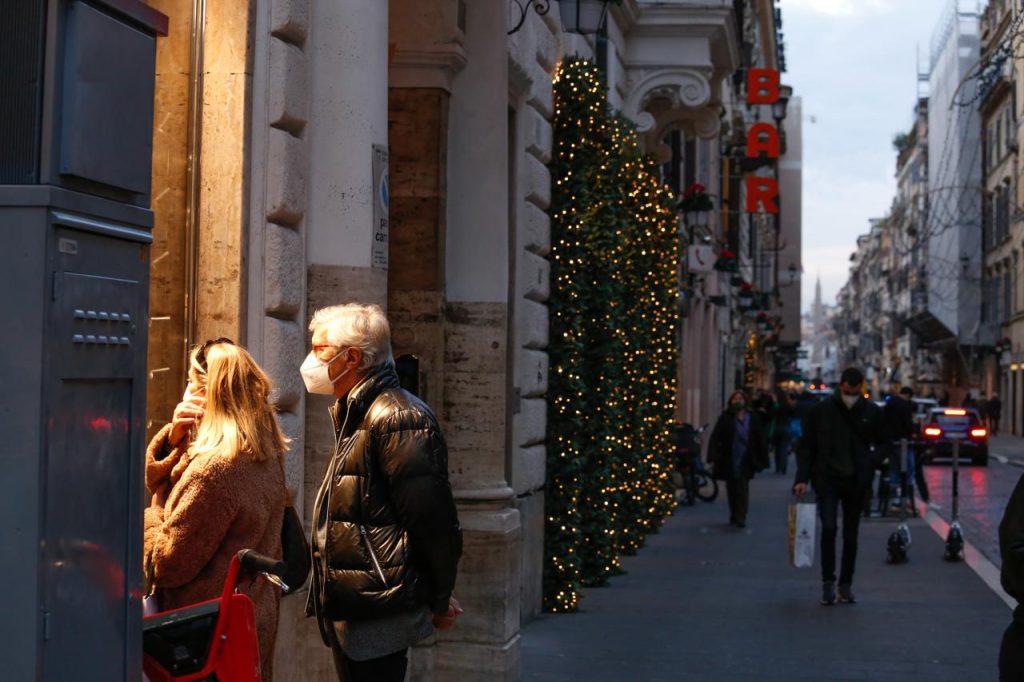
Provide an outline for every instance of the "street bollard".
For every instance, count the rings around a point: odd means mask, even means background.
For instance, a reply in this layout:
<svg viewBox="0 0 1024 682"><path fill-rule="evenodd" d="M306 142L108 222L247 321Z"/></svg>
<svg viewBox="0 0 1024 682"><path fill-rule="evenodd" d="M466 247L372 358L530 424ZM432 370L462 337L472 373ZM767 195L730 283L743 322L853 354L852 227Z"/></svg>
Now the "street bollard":
<svg viewBox="0 0 1024 682"><path fill-rule="evenodd" d="M900 521L896 530L891 533L887 542L887 562L892 564L905 563L908 559L908 552L912 542L909 526L906 521L907 517L907 504L913 504L913 492L907 499L908 481L907 471L908 443L906 438L900 440Z"/></svg>
<svg viewBox="0 0 1024 682"><path fill-rule="evenodd" d="M958 515L959 450L960 446L959 440L953 440L952 479L952 519L945 543L945 559L949 561L960 561L964 555L964 538Z"/></svg>

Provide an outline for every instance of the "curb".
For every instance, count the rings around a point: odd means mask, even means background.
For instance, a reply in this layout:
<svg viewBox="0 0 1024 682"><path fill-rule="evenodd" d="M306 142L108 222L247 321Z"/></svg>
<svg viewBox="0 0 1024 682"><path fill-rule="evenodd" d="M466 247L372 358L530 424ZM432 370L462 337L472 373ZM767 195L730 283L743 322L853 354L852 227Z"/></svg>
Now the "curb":
<svg viewBox="0 0 1024 682"><path fill-rule="evenodd" d="M964 545L965 562L1000 599L1012 610L1016 609L1017 601L1006 593L1001 586L1000 575L1000 570L969 542L965 538ZM917 502L919 518L925 521L940 538L945 541L950 525L933 510L921 501ZM1024 469L1024 463L1018 464Z"/></svg>

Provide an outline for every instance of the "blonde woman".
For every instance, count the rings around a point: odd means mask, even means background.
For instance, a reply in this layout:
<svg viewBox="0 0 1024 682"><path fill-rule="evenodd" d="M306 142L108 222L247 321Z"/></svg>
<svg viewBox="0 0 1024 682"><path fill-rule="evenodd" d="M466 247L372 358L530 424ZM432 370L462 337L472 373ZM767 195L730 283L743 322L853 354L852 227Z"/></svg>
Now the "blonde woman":
<svg viewBox="0 0 1024 682"><path fill-rule="evenodd" d="M153 499L145 512L145 568L161 610L170 610L214 598L221 593L230 560L241 549L250 548L269 557L282 557L281 532L287 493L281 460L287 444L268 399L271 386L266 375L245 350L223 337L203 344L191 353L188 388L171 421L154 437L147 451L146 482ZM255 602L263 681L271 680L280 595L278 589L262 580L244 588Z"/></svg>

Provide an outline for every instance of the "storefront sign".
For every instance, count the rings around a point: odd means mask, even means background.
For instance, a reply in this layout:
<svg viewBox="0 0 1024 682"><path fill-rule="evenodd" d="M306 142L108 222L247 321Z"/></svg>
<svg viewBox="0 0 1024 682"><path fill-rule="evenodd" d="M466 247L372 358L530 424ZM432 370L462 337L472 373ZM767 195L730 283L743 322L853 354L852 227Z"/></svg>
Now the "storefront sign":
<svg viewBox="0 0 1024 682"><path fill-rule="evenodd" d="M374 196L373 207L373 234L371 263L374 268L388 269L389 207L388 162L388 147L380 145L373 145L372 172Z"/></svg>
<svg viewBox="0 0 1024 682"><path fill-rule="evenodd" d="M751 213L765 212L776 215L779 211L777 200L779 192L778 182L776 178L748 175L746 179L746 212ZM748 70L747 99L749 105L772 105L778 101L780 94L780 76L778 70L754 68ZM779 133L775 124L761 122L751 126L747 133L746 150L747 158L756 158L762 155L772 159L779 159L781 149Z"/></svg>

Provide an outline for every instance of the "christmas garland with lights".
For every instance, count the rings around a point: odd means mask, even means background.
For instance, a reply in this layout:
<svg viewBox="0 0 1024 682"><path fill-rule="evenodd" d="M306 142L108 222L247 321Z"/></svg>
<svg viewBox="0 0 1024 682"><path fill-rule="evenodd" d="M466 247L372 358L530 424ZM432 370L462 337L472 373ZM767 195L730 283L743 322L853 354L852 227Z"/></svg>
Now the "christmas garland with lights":
<svg viewBox="0 0 1024 682"><path fill-rule="evenodd" d="M659 179L655 163L641 154L632 125L608 111L607 92L595 65L576 57L563 63L554 84L554 156L550 168L552 176L551 331L544 582L544 607L551 612L576 610L580 585L599 586L620 571L619 555L636 553L648 533L654 532L676 504L670 477L671 457L668 432L675 406L678 331L677 290L678 248L676 202Z"/></svg>

